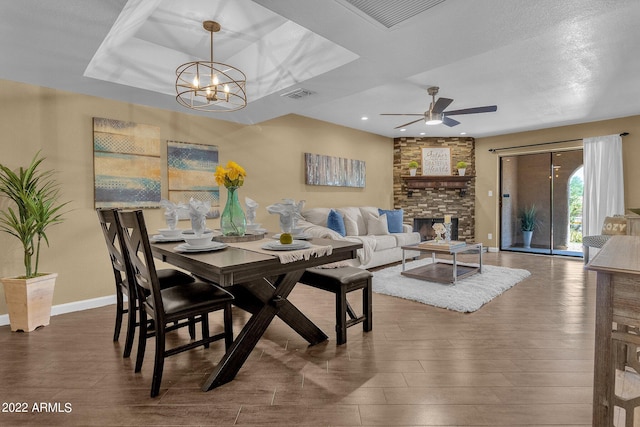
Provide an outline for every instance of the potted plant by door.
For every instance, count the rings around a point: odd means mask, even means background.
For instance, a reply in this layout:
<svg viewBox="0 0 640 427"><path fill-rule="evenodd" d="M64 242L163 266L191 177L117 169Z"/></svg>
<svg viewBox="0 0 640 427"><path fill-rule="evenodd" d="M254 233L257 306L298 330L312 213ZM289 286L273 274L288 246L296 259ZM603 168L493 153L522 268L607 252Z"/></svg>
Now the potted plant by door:
<svg viewBox="0 0 640 427"><path fill-rule="evenodd" d="M458 163L457 161L456 168L457 166L459 176L464 176L466 171L467 166L468 166L467 162L463 161L459 161Z"/></svg>
<svg viewBox="0 0 640 427"><path fill-rule="evenodd" d="M538 225L538 221L536 217L536 209L535 205L531 205L530 207L526 207L521 210L520 215L521 231L523 232L523 236L524 248L530 248L532 237L533 232L537 225Z"/></svg>
<svg viewBox="0 0 640 427"><path fill-rule="evenodd" d="M0 210L0 230L17 238L23 247L25 273L17 277L0 279L3 285L12 331L30 332L41 326L49 325L54 284L58 273L42 273L38 272L41 243L50 244L46 233L49 227L63 221L61 209L69 202L60 203L59 198L59 185L53 176L55 171L42 171L38 169L44 159L38 151L27 168L20 167L17 173L0 163L0 196L4 196L9 202L5 209Z"/></svg>
<svg viewBox="0 0 640 427"><path fill-rule="evenodd" d="M410 161L407 166L408 166L410 174L410 176L415 176L416 174L417 169L419 165L417 161Z"/></svg>

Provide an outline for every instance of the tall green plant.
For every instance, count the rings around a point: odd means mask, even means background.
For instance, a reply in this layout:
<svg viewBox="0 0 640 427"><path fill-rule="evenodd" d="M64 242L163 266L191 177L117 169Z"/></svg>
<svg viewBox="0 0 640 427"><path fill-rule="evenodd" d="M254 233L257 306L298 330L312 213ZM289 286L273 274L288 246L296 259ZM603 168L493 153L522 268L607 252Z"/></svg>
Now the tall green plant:
<svg viewBox="0 0 640 427"><path fill-rule="evenodd" d="M55 171L39 171L38 168L44 159L38 151L26 169L21 166L17 173L4 165L0 164L0 194L5 196L12 201L15 206L9 206L4 210L0 211L0 230L18 238L23 246L24 254L25 278L37 277L41 244L43 239L49 247L49 242L46 232L49 227L63 221L61 209L69 202L59 203L59 186L53 176Z"/></svg>
<svg viewBox="0 0 640 427"><path fill-rule="evenodd" d="M531 205L530 207L526 207L521 210L520 213L521 231L532 231L540 224L536 217L536 213L537 211L535 205Z"/></svg>

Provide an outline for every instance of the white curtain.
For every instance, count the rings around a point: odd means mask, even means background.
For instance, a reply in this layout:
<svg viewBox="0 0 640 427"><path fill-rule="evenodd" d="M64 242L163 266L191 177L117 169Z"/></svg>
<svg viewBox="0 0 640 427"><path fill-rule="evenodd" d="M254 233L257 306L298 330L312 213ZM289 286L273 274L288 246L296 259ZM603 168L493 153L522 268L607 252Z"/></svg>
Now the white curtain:
<svg viewBox="0 0 640 427"><path fill-rule="evenodd" d="M583 139L584 177L583 224L583 235L599 235L604 221L607 216L624 215L624 190L622 152L622 139L619 134L609 135Z"/></svg>

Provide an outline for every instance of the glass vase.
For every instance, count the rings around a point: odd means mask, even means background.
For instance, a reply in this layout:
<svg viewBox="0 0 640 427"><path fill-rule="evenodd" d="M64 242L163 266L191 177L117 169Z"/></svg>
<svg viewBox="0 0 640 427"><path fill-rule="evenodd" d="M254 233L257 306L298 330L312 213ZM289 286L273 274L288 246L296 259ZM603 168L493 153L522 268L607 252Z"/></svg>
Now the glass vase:
<svg viewBox="0 0 640 427"><path fill-rule="evenodd" d="M238 187L227 187L228 192L226 204L222 213L220 221L221 225L221 231L224 236L244 236L246 229L246 218L243 210L238 198Z"/></svg>

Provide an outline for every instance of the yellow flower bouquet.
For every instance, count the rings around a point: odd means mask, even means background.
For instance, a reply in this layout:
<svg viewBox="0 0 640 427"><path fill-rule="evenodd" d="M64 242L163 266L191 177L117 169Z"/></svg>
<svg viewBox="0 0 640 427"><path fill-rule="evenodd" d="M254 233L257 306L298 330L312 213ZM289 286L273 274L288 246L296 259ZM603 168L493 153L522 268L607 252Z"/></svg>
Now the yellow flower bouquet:
<svg viewBox="0 0 640 427"><path fill-rule="evenodd" d="M246 171L240 165L233 161L229 161L226 166L226 168L219 166L216 168L215 175L215 179L218 185L223 185L227 188L234 187L239 187L244 184L244 180L246 176Z"/></svg>

